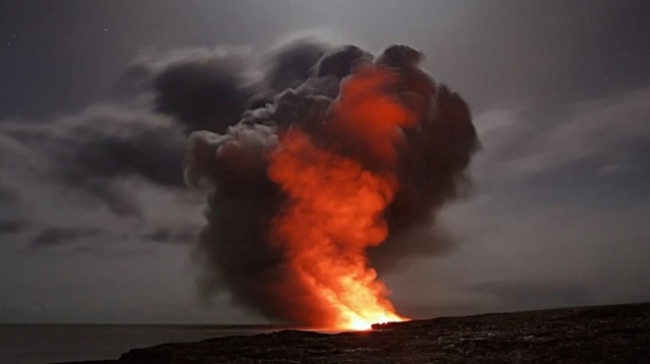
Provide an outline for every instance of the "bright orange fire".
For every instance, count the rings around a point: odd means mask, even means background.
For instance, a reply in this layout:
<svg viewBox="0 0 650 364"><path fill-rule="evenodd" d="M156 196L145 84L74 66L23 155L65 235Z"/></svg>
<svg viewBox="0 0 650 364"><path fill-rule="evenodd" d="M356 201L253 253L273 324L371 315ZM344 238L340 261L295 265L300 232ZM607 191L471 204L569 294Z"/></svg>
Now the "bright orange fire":
<svg viewBox="0 0 650 364"><path fill-rule="evenodd" d="M386 297L390 292L378 278L376 271L370 267L366 253L366 248L381 244L388 236L388 226L383 215L399 187L391 167L396 157L395 145L400 136L400 127L412 125L414 117L387 89L397 78L386 69L369 68L350 78L342 87L341 96L333 110L333 119L327 127L345 131L345 135L355 140L354 148L362 148L372 154L373 158L384 162L387 167L380 172L367 170L353 158L314 145L308 134L298 129L293 129L281 136L279 148L270 157L269 177L283 188L289 199L284 211L274 219L273 234L275 243L283 244L287 255L288 267L327 313L324 317L315 319L322 327L357 330L371 329L371 324L404 320Z"/></svg>

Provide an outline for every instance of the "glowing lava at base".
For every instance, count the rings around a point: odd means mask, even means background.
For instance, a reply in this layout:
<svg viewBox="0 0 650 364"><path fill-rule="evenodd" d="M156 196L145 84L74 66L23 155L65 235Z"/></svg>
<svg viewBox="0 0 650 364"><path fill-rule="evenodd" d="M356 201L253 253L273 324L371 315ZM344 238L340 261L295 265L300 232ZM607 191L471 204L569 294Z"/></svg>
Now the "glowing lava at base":
<svg viewBox="0 0 650 364"><path fill-rule="evenodd" d="M384 164L380 171L369 170L351 156L313 145L309 135L297 128L281 135L279 147L270 157L269 177L282 188L288 199L283 210L273 221L272 242L281 244L287 260L286 268L300 283L310 297L310 301L323 315L312 320L316 325L327 328L358 330L370 329L372 324L406 320L395 312L393 305L386 297L389 293L383 282L377 280L377 272L369 266L366 249L381 244L388 236L388 225L383 215L399 187L391 166L395 157L395 143L399 136L399 128L411 124L410 113L400 102L385 91L395 77L384 69L373 68L353 76L342 88L342 94L335 109L334 120L326 127L347 129L354 142L344 148L362 148L373 153L371 158Z"/></svg>

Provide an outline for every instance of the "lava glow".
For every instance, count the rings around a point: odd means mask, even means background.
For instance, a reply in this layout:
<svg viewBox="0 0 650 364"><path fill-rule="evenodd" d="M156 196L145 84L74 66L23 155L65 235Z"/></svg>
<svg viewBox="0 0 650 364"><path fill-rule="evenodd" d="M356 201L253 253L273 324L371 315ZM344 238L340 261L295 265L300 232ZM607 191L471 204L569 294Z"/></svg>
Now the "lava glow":
<svg viewBox="0 0 650 364"><path fill-rule="evenodd" d="M287 255L287 269L296 277L324 314L314 320L320 327L354 330L368 330L372 324L406 320L398 314L387 297L389 292L384 283L377 279L377 272L369 266L366 249L381 244L389 235L384 213L399 187L391 167L396 155L396 144L400 134L400 128L413 124L410 112L385 89L396 79L385 69L373 68L352 76L342 87L341 96L333 110L334 118L327 127L347 130L346 135L353 135L353 148L361 149L374 160L383 161L384 168L369 170L354 158L339 152L334 148L315 146L307 133L297 128L290 130L280 137L280 145L270 157L269 177L286 192L288 199L281 214L274 218L272 236L275 244L282 244Z"/></svg>

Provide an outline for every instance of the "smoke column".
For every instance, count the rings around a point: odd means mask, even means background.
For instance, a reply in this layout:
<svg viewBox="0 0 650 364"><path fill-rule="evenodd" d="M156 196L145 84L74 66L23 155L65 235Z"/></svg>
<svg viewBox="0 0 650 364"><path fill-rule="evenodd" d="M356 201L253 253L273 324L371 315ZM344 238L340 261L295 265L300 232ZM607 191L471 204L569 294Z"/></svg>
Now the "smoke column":
<svg viewBox="0 0 650 364"><path fill-rule="evenodd" d="M437 83L418 66L423 55L409 46L393 45L376 57L354 46L326 49L311 45L307 47L294 46L287 52L279 54L271 68L289 72L287 57L301 58L292 82L280 82L270 74L267 89L252 98L240 121L222 134L199 130L191 134L186 166L186 183L208 191L207 224L201 234L196 256L202 263L201 287L204 294L209 295L226 286L236 302L270 318L314 327L364 329L377 322L403 320L388 299L389 290L377 276L412 256L437 253L449 245L433 227L436 214L444 205L462 194L468 181L465 171L478 143L468 106L457 94ZM278 91L278 84L288 88Z"/></svg>

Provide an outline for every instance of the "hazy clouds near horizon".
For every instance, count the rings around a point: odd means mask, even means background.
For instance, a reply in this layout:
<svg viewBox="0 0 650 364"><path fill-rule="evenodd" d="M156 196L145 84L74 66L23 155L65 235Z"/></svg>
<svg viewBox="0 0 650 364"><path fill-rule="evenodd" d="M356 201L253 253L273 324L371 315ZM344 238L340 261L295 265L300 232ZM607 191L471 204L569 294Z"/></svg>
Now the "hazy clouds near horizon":
<svg viewBox="0 0 650 364"><path fill-rule="evenodd" d="M483 148L471 166L476 185L468 200L450 206L440 220L460 244L449 256L415 260L387 278L395 301L405 314L427 315L650 300L649 265L650 165L648 158L650 135L650 30L645 17L650 8L645 2L496 0L492 1L312 1L302 0L201 2L164 0L64 2L2 2L0 10L0 171L0 321L207 322L257 322L261 319L232 306L225 294L206 307L196 305L194 272L189 256L196 228L202 224L203 198L182 191L178 173L165 167L182 163L183 132L174 117L156 112L152 94L144 93L157 71L180 57L210 57L220 45L244 46L241 52L261 53L290 37L312 33L332 42L357 44L375 52L392 43L407 43L427 54L426 67L434 77L460 92L471 106ZM125 169L120 162L126 154L143 156ZM132 140L149 140L146 148L132 149ZM169 160L163 167L150 161Z"/></svg>

